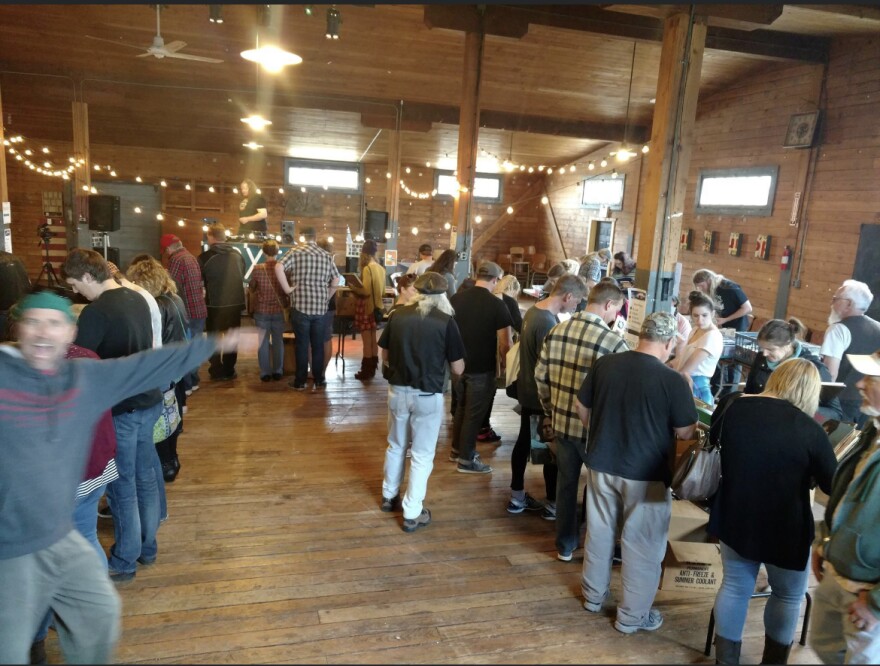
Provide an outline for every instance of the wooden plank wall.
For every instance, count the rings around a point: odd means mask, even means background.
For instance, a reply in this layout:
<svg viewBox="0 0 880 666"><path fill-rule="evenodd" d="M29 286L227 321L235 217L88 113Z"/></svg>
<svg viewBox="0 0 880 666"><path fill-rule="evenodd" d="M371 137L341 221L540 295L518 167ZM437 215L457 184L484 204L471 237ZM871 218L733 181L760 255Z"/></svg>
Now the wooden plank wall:
<svg viewBox="0 0 880 666"><path fill-rule="evenodd" d="M271 231L279 234L286 195L280 193L283 159L271 155L259 163L224 154L121 146L92 145L93 162L114 167L120 182L133 182L137 175L146 183L156 183L165 178L168 187L161 188L165 203L165 219L159 223L162 233L176 233L191 251L198 252L204 218L214 218L229 228L236 229L240 197L232 191L246 175L264 173L264 179L255 179L267 201ZM493 259L512 245L535 245L540 253L551 241L539 200L517 203L536 175L513 174L505 178L501 204L475 203L473 215L482 215L483 224L475 226L475 237L511 204L517 208L514 217L482 250L481 257ZM13 215L13 248L25 263L32 278L36 278L42 264L35 231L42 221L41 191L62 191L63 181L38 174L13 161L9 166L8 178ZM294 217L300 225L315 226L320 237L333 236L335 246L343 251L347 226L355 236L360 229L362 201L370 210L385 210L386 184L386 164L367 164L364 175L370 178L363 196L329 192L315 192L321 199L322 211L319 217ZM431 242L436 249L448 247L450 232L443 227L452 220L452 200L418 199L401 192L399 258L403 261L417 260L417 247L424 242ZM430 192L434 186L434 169L403 163L401 175L412 190ZM63 142L44 142L28 137L32 149L47 146L56 162L66 162L66 156L72 153L72 144ZM105 169L94 173L94 185L100 190L102 180L109 179ZM143 249L158 255L158 247ZM195 188L194 193L185 189L186 183ZM419 229L418 236L411 233L413 226ZM216 192L211 194L207 188L214 185ZM402 172L409 165L411 174Z"/></svg>
<svg viewBox="0 0 880 666"><path fill-rule="evenodd" d="M595 170L589 172L585 166L579 166L575 173L555 174L547 177L547 189L555 217L569 258L579 258L585 254L591 219L599 216L598 208L586 208L581 205L582 183L585 179L600 176L610 176L613 168L626 178L622 210L612 212L612 216L616 218L614 239L612 251L630 251L637 245L637 232L635 223L641 186L644 173L641 156L624 163L617 162L615 158L610 158L607 168L599 168L597 158ZM558 251L550 257L552 262L564 258Z"/></svg>
<svg viewBox="0 0 880 666"><path fill-rule="evenodd" d="M692 228L693 249L680 251L679 258L683 265L680 293L684 297L692 288L692 275L697 269L708 268L740 284L752 303L756 317L773 318L780 279L788 279L789 273L780 271L780 258L785 245L795 248L798 228L789 225L794 192L801 188L796 185L798 168L804 151L782 147L791 114L811 111L811 97L817 77L822 75L820 65L781 65L763 66L751 76L699 103L682 229ZM700 169L769 166L779 166L774 208L770 217L753 217L695 214L696 188ZM772 251L768 260L753 257L758 234L770 234ZM728 255L729 234L735 231L743 233L742 251L739 257ZM702 247L704 230L716 231L716 248L713 254L704 253ZM804 315L795 308L791 312L799 317ZM806 325L816 325L812 318Z"/></svg>
<svg viewBox="0 0 880 666"><path fill-rule="evenodd" d="M843 280L852 277L861 224L880 224L880 124L878 120L877 101L880 97L880 37L833 42L827 86L828 101L814 179L805 211L807 223L801 288L791 291L790 311L804 317L809 325L823 331L830 307L830 298Z"/></svg>

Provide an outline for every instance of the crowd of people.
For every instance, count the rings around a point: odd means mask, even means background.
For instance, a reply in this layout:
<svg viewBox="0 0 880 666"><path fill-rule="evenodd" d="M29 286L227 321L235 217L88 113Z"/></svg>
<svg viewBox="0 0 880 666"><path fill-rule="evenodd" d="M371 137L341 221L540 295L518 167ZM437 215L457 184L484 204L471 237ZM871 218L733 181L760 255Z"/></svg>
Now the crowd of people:
<svg viewBox="0 0 880 666"><path fill-rule="evenodd" d="M716 660L739 664L745 621L759 568L766 567L771 588L765 616L764 663L787 663L811 562L819 583L812 642L824 663L872 663L880 659L880 437L880 325L865 314L873 297L866 284L848 279L835 294L820 359L805 347L801 322L771 319L757 332L758 353L742 388L734 372L712 388L723 346L720 327L744 330L752 307L740 286L706 268L696 272L685 306L646 315L632 349L618 329L636 264L624 253L599 252L555 265L541 298L521 314L519 282L491 260L480 263L473 278L455 286L455 252L420 248L421 260L396 282L398 297L390 312L384 312L385 270L376 259L377 243L367 240L361 250L355 324L365 344L358 380L371 380L379 368L388 385L388 430L381 493L381 511L402 511L402 530L413 533L433 521L426 499L448 392L453 412L449 456L459 474L492 474L477 445L502 441L489 422L510 346L518 342L515 393L521 425L512 450L508 514L533 513L554 524L557 559L566 563L583 546L581 589L585 611L599 613L609 604L612 563L619 560L622 584L613 625L621 634L658 630L664 619L655 605L673 499L670 487L676 440L692 439L699 424L695 400L715 404L709 437L721 444L723 482L709 505L709 533L719 539L724 577L716 599ZM302 229L305 240L279 259L276 241L263 242L265 261L254 268L245 295L243 262L219 224L207 230L208 249L195 257L170 233L159 240L166 266L149 255L137 255L124 273L93 250L73 249L61 268L66 285L89 302L78 315L69 300L50 291L30 293L29 283L7 308L14 344L0 348L0 433L19 463L0 472L4 500L0 514L0 662L38 661L47 629L54 623L67 661L108 662L120 634L120 602L113 586L125 584L158 559L160 524L168 517L165 488L181 471L177 448L188 396L199 387L199 365L209 359L211 381L236 380L238 330L246 300L262 334L257 357L261 382L283 378L283 333L289 324L295 335L296 371L288 386L299 391L324 389L339 275L332 252L317 245L314 229ZM864 426L858 444L839 462L820 421L849 420ZM526 490L526 471L536 441L550 442L550 455L542 458L543 501ZM96 536L97 506L104 494L113 520L114 542L106 556ZM816 540L809 490L816 486L830 496L824 523ZM820 399L821 382L836 379L847 386L841 397ZM582 468L587 474L583 544L577 504Z"/></svg>

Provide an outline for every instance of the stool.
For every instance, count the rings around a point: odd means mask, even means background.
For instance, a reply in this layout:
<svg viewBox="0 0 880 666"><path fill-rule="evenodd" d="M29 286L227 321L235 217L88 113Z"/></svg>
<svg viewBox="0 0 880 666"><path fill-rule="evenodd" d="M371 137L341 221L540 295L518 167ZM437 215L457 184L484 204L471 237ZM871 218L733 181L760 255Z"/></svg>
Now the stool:
<svg viewBox="0 0 880 666"><path fill-rule="evenodd" d="M805 647L812 604L812 599L809 591L805 592L806 605L799 644ZM712 641L714 633L715 621L714 610L714 606L711 610L704 652L704 656L709 656L711 652ZM761 592L752 594L751 599L762 597L769 597L771 592Z"/></svg>
<svg viewBox="0 0 880 666"><path fill-rule="evenodd" d="M284 349L283 368L284 373L288 375L295 373L296 368L295 345L295 334L292 332L284 332L282 335Z"/></svg>

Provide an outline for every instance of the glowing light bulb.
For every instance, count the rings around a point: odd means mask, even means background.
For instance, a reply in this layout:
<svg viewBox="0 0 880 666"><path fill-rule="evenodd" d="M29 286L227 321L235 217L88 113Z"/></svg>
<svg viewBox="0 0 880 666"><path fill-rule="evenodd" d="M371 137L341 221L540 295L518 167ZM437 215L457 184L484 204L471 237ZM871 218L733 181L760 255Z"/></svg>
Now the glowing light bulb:
<svg viewBox="0 0 880 666"><path fill-rule="evenodd" d="M156 220L159 221L163 221L164 219L164 215L161 213L157 213L156 216Z"/></svg>
<svg viewBox="0 0 880 666"><path fill-rule="evenodd" d="M163 187L167 187L167 183L165 180L161 180L160 182L160 186Z"/></svg>
<svg viewBox="0 0 880 666"><path fill-rule="evenodd" d="M134 212L137 214L139 214L143 211L142 210L139 206L135 206L134 208Z"/></svg>
<svg viewBox="0 0 880 666"><path fill-rule="evenodd" d="M512 206L508 206L506 210L507 214L511 214L514 212L514 208Z"/></svg>
<svg viewBox="0 0 880 666"><path fill-rule="evenodd" d="M543 196L541 199L541 203L545 205L549 203L549 199L547 196Z"/></svg>
<svg viewBox="0 0 880 666"><path fill-rule="evenodd" d="M412 230L411 229L413 235L418 235L419 231L417 227L413 227Z"/></svg>
<svg viewBox="0 0 880 666"><path fill-rule="evenodd" d="M474 220L476 224L480 224L482 221L482 216L478 215L476 216L475 216Z"/></svg>
<svg viewBox="0 0 880 666"><path fill-rule="evenodd" d="M179 219L177 223L179 227L183 227L185 226L185 222L183 219Z"/></svg>
<svg viewBox="0 0 880 666"><path fill-rule="evenodd" d="M139 175L135 177L136 182L141 183L143 182L141 177Z"/></svg>
<svg viewBox="0 0 880 666"><path fill-rule="evenodd" d="M334 237L332 236L328 236L327 238L327 242L332 244L334 241Z"/></svg>
<svg viewBox="0 0 880 666"><path fill-rule="evenodd" d="M600 167L607 167L608 161L607 163L607 159L602 159L600 163Z"/></svg>

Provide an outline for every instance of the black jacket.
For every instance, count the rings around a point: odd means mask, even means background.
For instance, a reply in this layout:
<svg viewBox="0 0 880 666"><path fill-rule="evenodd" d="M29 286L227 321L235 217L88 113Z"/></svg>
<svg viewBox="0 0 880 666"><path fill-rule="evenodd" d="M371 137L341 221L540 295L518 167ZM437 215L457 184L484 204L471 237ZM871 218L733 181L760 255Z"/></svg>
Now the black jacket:
<svg viewBox="0 0 880 666"><path fill-rule="evenodd" d="M244 306L245 300L244 280L245 264L242 255L231 245L227 243L215 243L207 250L199 255L197 259L201 268L206 291L206 307Z"/></svg>
<svg viewBox="0 0 880 666"><path fill-rule="evenodd" d="M749 372L743 392L747 394L755 394L760 393L764 390L772 370L768 365L764 352L759 352L756 357ZM821 360L805 347L801 347L800 358L810 361L818 370L822 382L832 382L831 375ZM842 419L842 412L839 399L835 397L830 400L820 402L819 408L823 408L823 413L827 418Z"/></svg>

